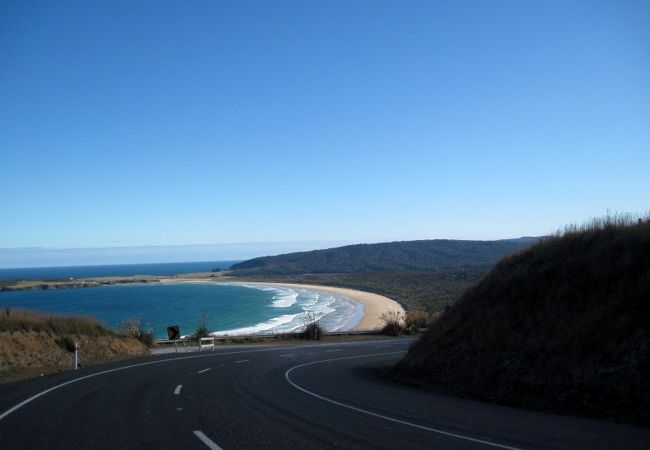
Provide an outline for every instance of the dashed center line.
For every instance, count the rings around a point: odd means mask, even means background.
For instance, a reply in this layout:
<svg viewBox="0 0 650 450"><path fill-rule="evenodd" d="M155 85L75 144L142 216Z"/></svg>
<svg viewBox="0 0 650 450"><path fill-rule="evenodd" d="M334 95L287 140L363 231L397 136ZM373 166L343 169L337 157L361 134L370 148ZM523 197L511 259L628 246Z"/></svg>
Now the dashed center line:
<svg viewBox="0 0 650 450"><path fill-rule="evenodd" d="M179 395L182 388L182 385L177 385L174 391L175 396L176 395Z"/></svg>
<svg viewBox="0 0 650 450"><path fill-rule="evenodd" d="M206 372L210 370L210 368L206 368L206 369L201 370L197 372L197 374L201 374Z"/></svg>
<svg viewBox="0 0 650 450"><path fill-rule="evenodd" d="M325 350L325 352L339 352L343 350L341 349L333 349L329 350Z"/></svg>
<svg viewBox="0 0 650 450"><path fill-rule="evenodd" d="M295 355L296 354L283 354L278 356L282 357L291 357Z"/></svg>
<svg viewBox="0 0 650 450"><path fill-rule="evenodd" d="M234 362L237 364L248 362L251 360L249 359L243 359L245 360L241 360Z"/></svg>
<svg viewBox="0 0 650 450"><path fill-rule="evenodd" d="M223 450L222 448L210 439L203 433L200 431L196 430L192 432L194 433L194 435L203 442L206 446L212 450Z"/></svg>

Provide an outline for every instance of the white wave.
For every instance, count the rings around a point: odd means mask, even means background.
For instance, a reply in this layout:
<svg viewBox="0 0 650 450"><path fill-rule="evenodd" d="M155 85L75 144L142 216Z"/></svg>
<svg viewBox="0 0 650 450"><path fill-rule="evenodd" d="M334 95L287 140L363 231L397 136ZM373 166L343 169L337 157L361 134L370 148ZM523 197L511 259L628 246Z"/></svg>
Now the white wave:
<svg viewBox="0 0 650 450"><path fill-rule="evenodd" d="M209 333L214 336L230 336L254 334L279 328L283 325L291 322L302 314L294 314L292 315L284 315L276 317L264 322L251 326L228 330L218 331Z"/></svg>
<svg viewBox="0 0 650 450"><path fill-rule="evenodd" d="M275 317L267 321L250 326L230 330L218 331L210 334L218 336L227 335L240 335L262 333L270 333L293 332L301 330L310 320L318 320L320 325L327 331L334 331L344 329L349 329L357 323L363 314L363 308L350 298L322 291L303 289L294 289L282 286L256 285L251 285L232 283L244 287L256 289L274 293L272 303L267 306L278 308L287 308L295 305L303 311L296 314L288 314Z"/></svg>
<svg viewBox="0 0 650 450"><path fill-rule="evenodd" d="M272 304L273 307L282 308L286 308L292 306L297 303L299 294L296 290L289 288L260 285L255 285L239 284L239 286L250 288L267 292L271 292L275 293Z"/></svg>
<svg viewBox="0 0 650 450"><path fill-rule="evenodd" d="M336 298L330 295L320 297L319 301L317 301L310 305L306 305L302 308L306 311L313 314L318 318L328 314L336 311L336 308L331 307L336 302Z"/></svg>
<svg viewBox="0 0 650 450"><path fill-rule="evenodd" d="M300 295L301 300L299 306L303 308L311 306L317 304L320 298L320 294L318 292L301 290Z"/></svg>
<svg viewBox="0 0 650 450"><path fill-rule="evenodd" d="M293 290L289 290L285 292L281 292L274 296L274 300L272 303L273 307L284 308L289 307L297 303L297 300L299 293Z"/></svg>

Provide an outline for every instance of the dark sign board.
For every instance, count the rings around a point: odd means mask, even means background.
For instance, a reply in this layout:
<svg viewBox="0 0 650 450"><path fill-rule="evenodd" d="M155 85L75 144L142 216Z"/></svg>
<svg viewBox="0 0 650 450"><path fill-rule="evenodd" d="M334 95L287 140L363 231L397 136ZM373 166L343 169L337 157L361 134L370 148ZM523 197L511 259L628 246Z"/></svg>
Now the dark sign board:
<svg viewBox="0 0 650 450"><path fill-rule="evenodd" d="M169 340L175 340L180 339L180 329L178 325L173 325L175 326L171 326L167 327L167 331Z"/></svg>

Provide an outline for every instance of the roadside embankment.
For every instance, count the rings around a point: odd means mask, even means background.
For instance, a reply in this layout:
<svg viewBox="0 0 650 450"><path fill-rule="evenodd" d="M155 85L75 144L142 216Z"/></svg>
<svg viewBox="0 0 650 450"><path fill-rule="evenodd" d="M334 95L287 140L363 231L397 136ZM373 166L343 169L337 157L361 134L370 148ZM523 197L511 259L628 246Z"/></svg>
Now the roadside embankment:
<svg viewBox="0 0 650 450"><path fill-rule="evenodd" d="M591 416L650 425L650 220L629 222L616 217L597 220L587 226L570 228L565 232L543 240L526 250L502 259L478 285L468 290L423 336L396 367L394 374L403 381L420 384L445 392L510 405Z"/></svg>
<svg viewBox="0 0 650 450"><path fill-rule="evenodd" d="M72 351L75 344L79 344L79 366L92 365L125 358L150 354L148 348L136 339L115 333L105 328L94 319L83 317L70 317L38 313L31 311L2 308L0 312L0 383L52 373L70 370L72 366Z"/></svg>

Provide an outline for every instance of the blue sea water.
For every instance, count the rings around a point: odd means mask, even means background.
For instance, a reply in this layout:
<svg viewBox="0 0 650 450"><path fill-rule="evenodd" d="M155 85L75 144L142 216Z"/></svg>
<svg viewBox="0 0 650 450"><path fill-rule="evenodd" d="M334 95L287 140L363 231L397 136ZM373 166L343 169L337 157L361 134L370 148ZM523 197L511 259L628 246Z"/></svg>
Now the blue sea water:
<svg viewBox="0 0 650 450"><path fill-rule="evenodd" d="M133 318L140 319L143 326L152 329L156 338L166 338L166 326L179 325L182 334L192 334L204 319L209 330L219 335L264 334L297 331L312 319L317 319L323 328L329 331L347 330L355 326L363 314L362 306L348 298L317 290L278 286L212 283L180 283L172 283L101 286L102 287L48 290L12 291L0 292L0 306L26 308L55 313L93 316L112 329L118 329L125 320Z"/></svg>
<svg viewBox="0 0 650 450"><path fill-rule="evenodd" d="M209 272L214 268L225 269L240 261L203 261L199 262L156 263L142 264L101 265L85 266L47 267L0 269L0 280L22 280L35 279L42 280L116 276L149 275L159 275L163 276L190 273Z"/></svg>

